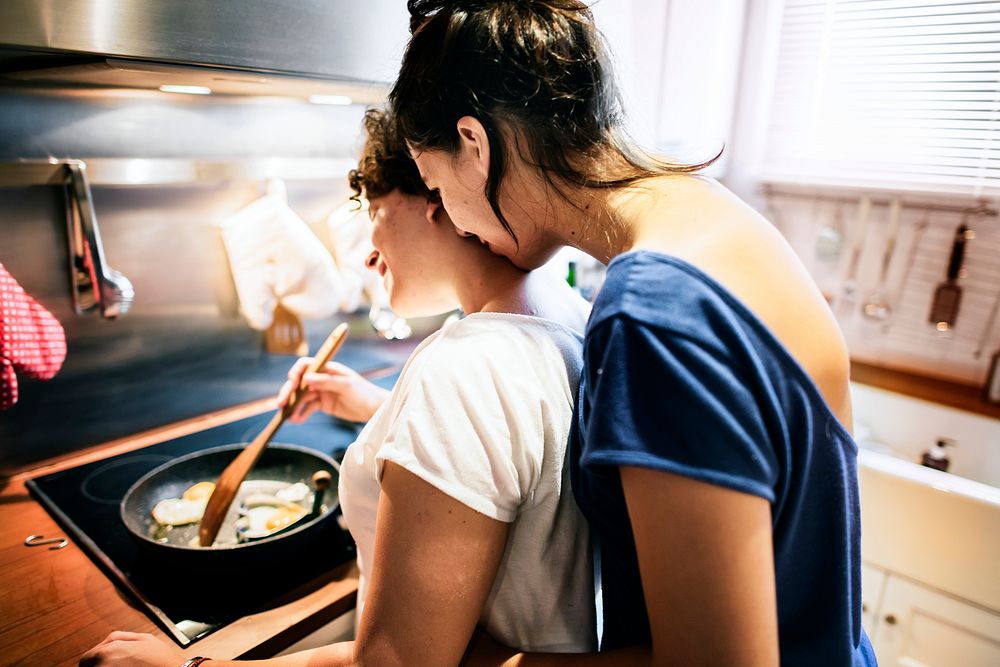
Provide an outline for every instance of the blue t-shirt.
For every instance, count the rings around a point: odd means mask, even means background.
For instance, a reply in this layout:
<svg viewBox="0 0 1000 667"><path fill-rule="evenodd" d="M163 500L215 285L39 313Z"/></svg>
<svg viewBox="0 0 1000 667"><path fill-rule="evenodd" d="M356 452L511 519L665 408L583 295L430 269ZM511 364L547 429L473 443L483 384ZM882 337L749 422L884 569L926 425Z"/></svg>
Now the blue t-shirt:
<svg viewBox="0 0 1000 667"><path fill-rule="evenodd" d="M651 641L633 538L617 467L625 465L666 471L764 498L771 504L781 665L875 665L875 658L861 625L860 526L855 442L831 412L809 376L754 314L718 283L685 261L650 251L632 251L612 261L588 323L584 352L585 364L571 445L573 489L599 546L603 609L602 651Z"/></svg>

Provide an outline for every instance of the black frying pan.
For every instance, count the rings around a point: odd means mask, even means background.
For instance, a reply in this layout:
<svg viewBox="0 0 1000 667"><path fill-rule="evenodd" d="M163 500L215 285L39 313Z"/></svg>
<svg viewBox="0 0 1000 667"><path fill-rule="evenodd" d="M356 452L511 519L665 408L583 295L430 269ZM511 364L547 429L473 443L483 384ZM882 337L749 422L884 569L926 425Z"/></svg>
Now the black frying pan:
<svg viewBox="0 0 1000 667"><path fill-rule="evenodd" d="M120 512L124 524L147 558L161 563L165 573L178 572L239 572L268 566L285 567L298 556L320 546L331 530L339 530L335 516L339 503L337 492L339 466L332 458L314 450L290 445L270 444L247 477L246 481L270 480L289 483L302 482L311 486L311 476L322 469L332 474L332 485L325 493L323 507L318 516L306 516L284 531L256 541L203 547L191 545L185 539L162 542L154 539L156 524L151 513L156 503L168 498L180 498L187 488L201 481L213 481L246 445L236 444L209 449L178 458L151 471L137 481L126 493L121 503ZM184 530L197 536L197 524L192 524ZM224 541L221 530L219 541Z"/></svg>

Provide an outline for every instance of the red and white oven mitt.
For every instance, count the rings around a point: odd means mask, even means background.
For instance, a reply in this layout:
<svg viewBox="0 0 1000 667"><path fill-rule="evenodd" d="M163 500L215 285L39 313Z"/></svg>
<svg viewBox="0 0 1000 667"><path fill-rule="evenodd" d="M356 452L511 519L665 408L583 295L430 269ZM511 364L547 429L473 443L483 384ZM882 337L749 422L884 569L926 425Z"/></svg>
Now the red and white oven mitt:
<svg viewBox="0 0 1000 667"><path fill-rule="evenodd" d="M57 319L47 310L29 296L0 263L0 410L5 410L13 406L18 400L18 389L16 373L32 379L47 380L55 376L62 366L67 351L64 331Z"/></svg>

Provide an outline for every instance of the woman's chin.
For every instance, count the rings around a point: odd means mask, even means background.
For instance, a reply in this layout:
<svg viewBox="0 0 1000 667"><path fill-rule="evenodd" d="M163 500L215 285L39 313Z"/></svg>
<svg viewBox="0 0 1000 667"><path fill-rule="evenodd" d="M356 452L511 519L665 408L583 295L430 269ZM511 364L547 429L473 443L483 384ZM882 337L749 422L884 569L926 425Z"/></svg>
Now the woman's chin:
<svg viewBox="0 0 1000 667"><path fill-rule="evenodd" d="M538 248L534 252L530 252L523 250L519 252L516 248L511 250L505 257L514 265L524 271L530 272L543 266L556 255L560 247L556 246L554 247Z"/></svg>

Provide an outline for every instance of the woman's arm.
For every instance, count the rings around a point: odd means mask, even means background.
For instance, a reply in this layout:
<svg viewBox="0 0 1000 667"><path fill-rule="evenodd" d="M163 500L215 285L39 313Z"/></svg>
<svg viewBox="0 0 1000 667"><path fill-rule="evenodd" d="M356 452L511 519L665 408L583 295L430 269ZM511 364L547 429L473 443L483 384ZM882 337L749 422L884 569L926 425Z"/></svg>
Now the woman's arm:
<svg viewBox="0 0 1000 667"><path fill-rule="evenodd" d="M647 665L706 665L775 666L779 663L776 604L770 508L767 500L682 476L643 468L621 467L620 472L635 539L653 645L589 655L522 654L478 636L464 664L468 667L529 667Z"/></svg>
<svg viewBox="0 0 1000 667"><path fill-rule="evenodd" d="M653 644L653 665L706 665L777 666L779 661L775 580L770 505L765 499L674 474L642 468L622 467L620 473L635 540Z"/></svg>
<svg viewBox="0 0 1000 667"><path fill-rule="evenodd" d="M374 561L355 649L357 663L363 665L457 665L462 657L488 597L504 552L509 524L492 519L469 508L398 465L387 461L383 468L382 490L377 513Z"/></svg>

